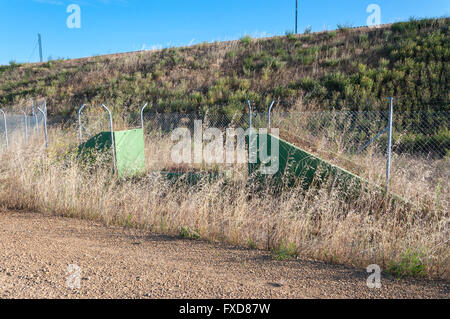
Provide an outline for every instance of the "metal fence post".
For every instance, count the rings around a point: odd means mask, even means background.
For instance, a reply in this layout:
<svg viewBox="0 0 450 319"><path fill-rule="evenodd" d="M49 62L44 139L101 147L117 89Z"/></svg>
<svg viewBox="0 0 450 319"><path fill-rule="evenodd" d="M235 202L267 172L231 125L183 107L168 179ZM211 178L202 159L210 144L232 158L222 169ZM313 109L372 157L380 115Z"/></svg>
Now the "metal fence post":
<svg viewBox="0 0 450 319"><path fill-rule="evenodd" d="M113 162L114 172L117 172L116 165L115 143L114 138L114 133L112 116L111 112L108 108L108 107L103 104L102 103L102 107L108 112L109 116L110 123L111 139L112 145L111 145L113 157ZM82 141L82 128L81 115L81 111L85 108L86 104L84 104L79 108L78 113L79 132L80 144Z"/></svg>
<svg viewBox="0 0 450 319"><path fill-rule="evenodd" d="M37 135L39 134L39 130L38 128L39 124L37 114L35 109L34 102L32 104L32 115L34 116L35 120L35 130Z"/></svg>
<svg viewBox="0 0 450 319"><path fill-rule="evenodd" d="M47 114L48 114L47 110L46 99L44 99L44 104L43 102L44 108L44 113L45 111L44 119L44 123L45 131L44 129L45 134L46 148L48 148L48 134L47 125L48 119Z"/></svg>
<svg viewBox="0 0 450 319"><path fill-rule="evenodd" d="M82 142L82 129L81 116L81 112L84 108L86 105L87 104L83 104L79 109L78 111L78 115L79 131L79 141L81 145Z"/></svg>
<svg viewBox="0 0 450 319"><path fill-rule="evenodd" d="M147 107L148 103L146 103L141 109L140 113L141 117L141 126L144 132L144 122L143 113L145 108Z"/></svg>
<svg viewBox="0 0 450 319"><path fill-rule="evenodd" d="M103 104L102 103L102 107L108 112L110 120L110 128L111 132L112 148L113 158L114 172L117 172L116 163L115 145L114 136L113 124L112 115L108 107Z"/></svg>
<svg viewBox="0 0 450 319"><path fill-rule="evenodd" d="M0 109L0 112L3 114L4 124L5 137L6 143L6 148L7 150L9 146L8 143L8 135L7 126L6 115L4 111Z"/></svg>
<svg viewBox="0 0 450 319"><path fill-rule="evenodd" d="M248 100L249 110L249 134L248 132L249 144L248 156L249 162L249 172L253 172L254 163L255 159L255 154L256 156L258 155L254 153L257 152L257 143L255 146L255 142L254 140L252 122L253 112L253 108L252 104L250 100Z"/></svg>
<svg viewBox="0 0 450 319"><path fill-rule="evenodd" d="M48 148L48 144L47 127L47 110L45 105L45 113L41 108L37 107L37 109L42 113L43 117L44 127L45 140L45 144L46 148Z"/></svg>
<svg viewBox="0 0 450 319"><path fill-rule="evenodd" d="M251 130L252 126L252 120L253 112L253 108L251 103L249 99L247 102L248 102L249 108L249 130Z"/></svg>
<svg viewBox="0 0 450 319"><path fill-rule="evenodd" d="M391 97L390 99L389 97L390 105L389 117L388 132L388 138L387 153L387 157L386 178L386 194L389 190L389 185L391 166L391 160L392 144L392 140L393 120L393 103L394 99Z"/></svg>
<svg viewBox="0 0 450 319"><path fill-rule="evenodd" d="M28 144L28 131L27 120L27 116L26 112L22 110L22 112L24 115L25 132L25 143Z"/></svg>
<svg viewBox="0 0 450 319"><path fill-rule="evenodd" d="M275 102L276 101L272 101L272 102L269 108L268 115L268 127L270 130L271 126L271 114L272 108Z"/></svg>

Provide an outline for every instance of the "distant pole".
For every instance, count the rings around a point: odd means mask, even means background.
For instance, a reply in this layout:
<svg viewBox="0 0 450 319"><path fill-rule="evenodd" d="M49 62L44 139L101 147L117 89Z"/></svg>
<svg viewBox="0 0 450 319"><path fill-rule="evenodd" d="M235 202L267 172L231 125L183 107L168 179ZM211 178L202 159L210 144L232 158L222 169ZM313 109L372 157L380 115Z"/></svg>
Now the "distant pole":
<svg viewBox="0 0 450 319"><path fill-rule="evenodd" d="M296 6L295 21L295 34L298 34L298 0L296 0Z"/></svg>
<svg viewBox="0 0 450 319"><path fill-rule="evenodd" d="M43 62L43 58L42 47L41 35L42 34L38 33L38 38L39 48L40 60L41 64Z"/></svg>

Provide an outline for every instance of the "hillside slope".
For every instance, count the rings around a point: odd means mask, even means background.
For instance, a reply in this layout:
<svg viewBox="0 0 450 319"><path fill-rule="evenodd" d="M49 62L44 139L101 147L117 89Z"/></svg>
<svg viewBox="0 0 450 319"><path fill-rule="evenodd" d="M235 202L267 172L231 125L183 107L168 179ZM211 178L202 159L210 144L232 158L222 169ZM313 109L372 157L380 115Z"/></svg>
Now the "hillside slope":
<svg viewBox="0 0 450 319"><path fill-rule="evenodd" d="M449 95L448 86L450 51L449 30L450 18L414 20L381 27L377 29L363 28L356 29L342 28L336 31L259 39L243 38L237 41L199 45L188 47L103 56L73 60L62 60L33 64L12 64L0 67L0 106L24 103L37 96L47 97L50 115L72 115L75 107L89 101L94 104L106 102L117 111L135 110L145 102L153 102L153 110L165 112L193 112L207 109L223 113L245 112L243 105L247 99L255 100L258 105L267 105L273 99L279 99L281 107L290 109L305 105L311 108L324 109L345 107L350 109L369 110L385 107L387 96L397 97L396 109L405 112L428 109L433 110L449 111L448 101Z"/></svg>

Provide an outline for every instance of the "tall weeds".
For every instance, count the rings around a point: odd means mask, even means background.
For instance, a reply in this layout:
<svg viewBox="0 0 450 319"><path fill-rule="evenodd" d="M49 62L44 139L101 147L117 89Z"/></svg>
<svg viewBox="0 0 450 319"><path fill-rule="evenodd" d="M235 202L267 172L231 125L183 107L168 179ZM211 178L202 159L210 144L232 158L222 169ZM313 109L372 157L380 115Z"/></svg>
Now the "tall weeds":
<svg viewBox="0 0 450 319"><path fill-rule="evenodd" d="M419 274L430 277L449 279L449 257L448 232L449 218L447 202L437 195L432 204L419 197L412 206L384 198L378 189L365 190L358 198L347 199L331 184L321 188L312 188L306 191L300 188L290 188L281 193L273 193L269 187L252 184L245 178L229 180L224 178L211 183L203 181L193 186L166 180L158 173L149 173L144 177L127 180L118 180L111 174L110 167L93 164L89 166L81 162L69 151L72 146L67 131L52 128L53 146L47 151L35 143L24 147L13 147L8 151L0 153L0 206L6 209L19 209L94 220L110 225L137 227L153 232L177 235L183 230L193 230L203 239L223 242L272 250L288 245L295 248L297 255L331 262L347 264L365 268L370 264L379 264L384 270L397 269L403 265L408 254L417 257L424 271Z"/></svg>

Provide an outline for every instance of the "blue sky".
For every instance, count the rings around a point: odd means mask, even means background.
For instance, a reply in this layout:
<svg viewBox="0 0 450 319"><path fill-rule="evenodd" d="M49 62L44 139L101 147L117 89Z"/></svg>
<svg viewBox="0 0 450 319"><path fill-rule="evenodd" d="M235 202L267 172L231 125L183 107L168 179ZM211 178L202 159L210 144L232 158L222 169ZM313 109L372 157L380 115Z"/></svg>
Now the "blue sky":
<svg viewBox="0 0 450 319"><path fill-rule="evenodd" d="M40 58L36 46L38 32L42 33L44 61L49 57L58 58L75 58L96 55L193 44L197 43L238 39L247 34L256 37L283 35L290 30L294 30L295 0L124 0L0 0L0 64L6 64L13 60L20 62L36 62ZM299 31L303 32L308 25L315 31L336 29L337 24L347 24L355 26L366 25L369 14L365 10L369 4L377 4L381 9L381 23L387 23L407 20L411 17L437 17L450 15L450 0L299 0ZM81 29L68 29L66 22L70 14L65 11L70 4L78 4L81 9Z"/></svg>

